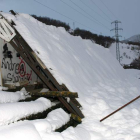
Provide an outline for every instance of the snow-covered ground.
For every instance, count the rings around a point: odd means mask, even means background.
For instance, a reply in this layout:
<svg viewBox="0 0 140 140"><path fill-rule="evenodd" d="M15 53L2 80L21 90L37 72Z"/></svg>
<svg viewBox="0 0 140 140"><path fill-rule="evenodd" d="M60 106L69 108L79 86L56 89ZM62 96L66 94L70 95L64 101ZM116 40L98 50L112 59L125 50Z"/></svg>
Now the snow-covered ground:
<svg viewBox="0 0 140 140"><path fill-rule="evenodd" d="M11 136L13 133L15 137L14 140L18 140L21 135L21 138L24 134L29 135L29 139L40 140L107 140L140 140L140 99L136 101L122 110L102 122L99 121L104 117L120 107L139 95L140 93L140 81L133 77L128 75L125 70L121 67L116 58L112 56L109 49L106 49L99 45L95 44L88 40L82 40L81 37L76 37L72 36L68 33L62 28L57 28L53 26L47 26L36 20L30 16L25 14L20 14L15 17L9 14L2 14L11 22L11 18L16 24L15 28L20 32L20 33L40 58L44 63L48 69L52 68L50 71L60 84L65 83L66 85L71 91L78 92L79 96L78 100L82 106L82 111L85 117L82 121L82 123L75 128L71 127L61 133L57 133L52 131L41 134L33 125L29 124L19 124L11 129L7 126L0 131L0 140L5 140L9 139L13 140ZM28 140L27 135L25 139ZM42 122L40 120L39 124Z"/></svg>
<svg viewBox="0 0 140 140"><path fill-rule="evenodd" d="M126 69L126 71L125 72L130 76L134 77L138 79L140 79L140 70L134 69Z"/></svg>
<svg viewBox="0 0 140 140"><path fill-rule="evenodd" d="M120 62L123 66L124 64L129 65L133 60L137 59L140 55L140 47L139 47L136 45L131 45L124 43L119 43L120 57L120 59L121 57ZM109 47L111 48L109 48L114 57L116 57L116 43L114 43Z"/></svg>

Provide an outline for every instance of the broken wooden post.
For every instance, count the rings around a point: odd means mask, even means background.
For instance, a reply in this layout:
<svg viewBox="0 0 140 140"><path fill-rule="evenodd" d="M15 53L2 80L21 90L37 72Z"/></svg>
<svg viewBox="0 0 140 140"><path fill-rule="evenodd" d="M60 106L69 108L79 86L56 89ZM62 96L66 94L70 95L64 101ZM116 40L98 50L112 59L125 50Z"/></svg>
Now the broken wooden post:
<svg viewBox="0 0 140 140"><path fill-rule="evenodd" d="M71 113L71 118L78 122L79 123L83 122L82 121L82 117L81 119L78 115L72 114Z"/></svg>
<svg viewBox="0 0 140 140"><path fill-rule="evenodd" d="M136 100L140 98L140 94L139 96L135 98L123 106L113 112L102 119L99 121L101 122L114 114L122 109L130 104Z"/></svg>
<svg viewBox="0 0 140 140"><path fill-rule="evenodd" d="M31 91L30 94L30 95L34 96L38 96L43 97L41 96L48 97L65 97L78 98L78 96L77 92L63 91L53 91L41 92L40 90L40 92L37 90L33 90L35 91Z"/></svg>

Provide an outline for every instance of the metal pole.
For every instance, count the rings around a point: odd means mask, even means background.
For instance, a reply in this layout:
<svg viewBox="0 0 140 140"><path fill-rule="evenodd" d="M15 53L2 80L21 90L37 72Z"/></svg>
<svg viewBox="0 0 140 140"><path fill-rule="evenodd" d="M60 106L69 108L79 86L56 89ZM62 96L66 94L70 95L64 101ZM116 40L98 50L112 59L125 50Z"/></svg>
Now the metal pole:
<svg viewBox="0 0 140 140"><path fill-rule="evenodd" d="M99 121L101 122L114 114L122 109L130 104L136 100L140 98L140 94L139 96L135 98L123 106L113 112L102 119Z"/></svg>

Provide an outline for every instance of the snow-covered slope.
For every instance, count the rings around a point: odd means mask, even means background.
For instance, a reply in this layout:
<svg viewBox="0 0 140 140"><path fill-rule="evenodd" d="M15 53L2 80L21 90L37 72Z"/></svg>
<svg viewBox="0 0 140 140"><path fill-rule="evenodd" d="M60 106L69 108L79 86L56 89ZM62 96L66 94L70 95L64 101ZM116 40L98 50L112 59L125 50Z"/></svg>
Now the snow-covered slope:
<svg viewBox="0 0 140 140"><path fill-rule="evenodd" d="M120 62L122 65L126 64L126 65L130 64L133 60L137 59L140 55L140 47L136 45L131 45L124 43L119 43L120 57L121 57ZM111 48L109 48L114 57L116 57L116 44L114 43L109 47Z"/></svg>
<svg viewBox="0 0 140 140"><path fill-rule="evenodd" d="M126 69L126 73L129 75L131 75L131 76L136 78L139 79L140 79L140 70L134 69Z"/></svg>
<svg viewBox="0 0 140 140"><path fill-rule="evenodd" d="M68 33L62 28L58 28L51 26L47 26L36 20L30 16L25 14L20 14L15 17L9 14L6 14L2 13L7 19L12 20L16 23L15 27L20 33L32 48L44 63L48 69L52 69L50 71L60 84L65 83L68 88L72 91L78 92L79 96L79 101L82 105L82 111L85 116L82 123L75 128L71 127L61 133L49 132L51 133L44 133L40 135L41 139L45 140L49 139L54 140L58 139L61 140L132 140L136 140L140 139L140 100L138 100L134 103L130 105L125 108L101 123L100 120L101 119L110 113L134 98L139 95L140 88L139 87L140 82L138 80L131 78L126 74L124 69L120 65L116 59L116 58L112 56L109 49L106 49L99 45L95 44L88 40L82 40L81 37L76 37L72 36Z"/></svg>
<svg viewBox="0 0 140 140"><path fill-rule="evenodd" d="M140 33L139 35L135 35L123 41L126 42L139 42L140 44Z"/></svg>

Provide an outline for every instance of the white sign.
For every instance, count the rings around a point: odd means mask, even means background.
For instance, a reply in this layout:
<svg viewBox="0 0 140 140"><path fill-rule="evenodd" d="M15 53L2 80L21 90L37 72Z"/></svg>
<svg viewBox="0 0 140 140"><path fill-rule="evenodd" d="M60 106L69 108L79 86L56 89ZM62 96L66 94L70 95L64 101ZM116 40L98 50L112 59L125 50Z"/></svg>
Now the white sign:
<svg viewBox="0 0 140 140"><path fill-rule="evenodd" d="M6 41L9 42L13 39L16 34L13 28L9 25L5 19L1 16L0 19L0 38L1 38Z"/></svg>
<svg viewBox="0 0 140 140"><path fill-rule="evenodd" d="M0 57L1 67L1 71L2 77L4 84L12 84L14 83L28 81L30 85L31 84L34 84L34 82L38 82L41 80L38 77L29 66L22 58L17 52L10 44L5 42L4 40L0 39Z"/></svg>

